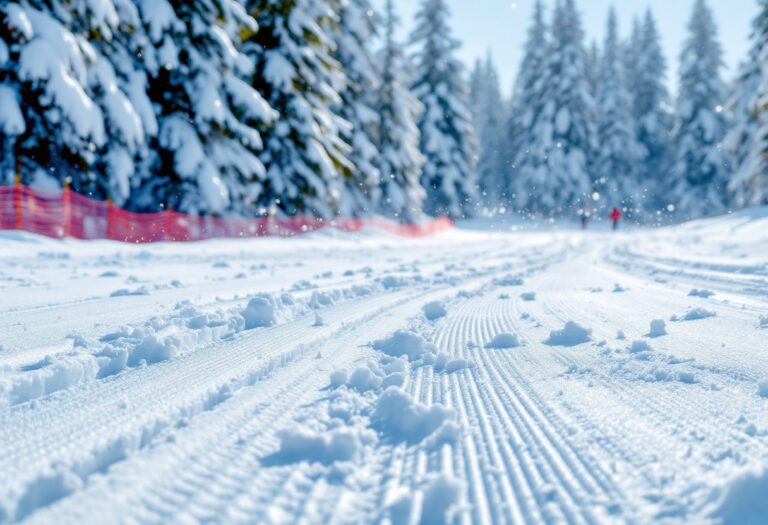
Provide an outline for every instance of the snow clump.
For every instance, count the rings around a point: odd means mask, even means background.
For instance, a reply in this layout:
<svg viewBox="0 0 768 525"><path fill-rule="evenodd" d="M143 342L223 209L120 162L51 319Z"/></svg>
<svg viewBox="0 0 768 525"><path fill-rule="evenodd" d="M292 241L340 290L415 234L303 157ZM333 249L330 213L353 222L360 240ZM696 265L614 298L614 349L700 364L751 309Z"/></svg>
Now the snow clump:
<svg viewBox="0 0 768 525"><path fill-rule="evenodd" d="M447 373L450 373L469 368L474 365L471 361L462 358L450 359L448 355L444 353L437 354L434 364L435 371L439 372L443 371Z"/></svg>
<svg viewBox="0 0 768 525"><path fill-rule="evenodd" d="M586 343L591 341L591 331L572 321L568 321L565 325L563 329L552 331L549 338L544 343L553 346L560 346L571 347Z"/></svg>
<svg viewBox="0 0 768 525"><path fill-rule="evenodd" d="M418 523L422 525L445 525L455 522L459 514L463 510L466 490L464 483L447 474L432 473L426 477L421 508L416 510L416 502L412 490L404 487L397 487L389 491L384 504L385 512L388 522L397 525L411 523ZM413 515L417 513L415 522Z"/></svg>
<svg viewBox="0 0 768 525"><path fill-rule="evenodd" d="M393 386L384 391L378 399L372 417L375 427L383 433L406 442L413 443L420 442L435 432L445 423L453 418L453 411L449 408L439 404L428 406L417 401L400 388Z"/></svg>
<svg viewBox="0 0 768 525"><path fill-rule="evenodd" d="M398 288L403 286L407 283L405 279L396 277L391 275L388 275L381 279L380 281L383 287L387 290Z"/></svg>
<svg viewBox="0 0 768 525"><path fill-rule="evenodd" d="M522 301L531 302L536 300L536 293L534 292L528 292L521 294Z"/></svg>
<svg viewBox="0 0 768 525"><path fill-rule="evenodd" d="M648 336L652 338L663 337L661 336L667 335L666 326L665 320L657 319L651 321L650 326L650 330Z"/></svg>
<svg viewBox="0 0 768 525"><path fill-rule="evenodd" d="M114 298L119 297L140 296L151 295L147 288L142 286L134 290L124 289L119 289L112 292L109 296Z"/></svg>
<svg viewBox="0 0 768 525"><path fill-rule="evenodd" d="M629 351L633 354L653 351L653 348L645 341L637 340L632 342L630 346Z"/></svg>
<svg viewBox="0 0 768 525"><path fill-rule="evenodd" d="M690 321L701 320L717 316L716 313L702 308L694 308L690 310L682 317L674 316L670 319L673 321Z"/></svg>
<svg viewBox="0 0 768 525"><path fill-rule="evenodd" d="M407 356L410 361L417 361L426 354L431 353L436 353L436 348L433 344L428 343L420 336L411 332L399 330L387 338L373 342L372 347L376 350L393 357Z"/></svg>
<svg viewBox="0 0 768 525"><path fill-rule="evenodd" d="M763 379L765 380L760 381L758 385L758 394L759 396L764 398L768 398L768 379Z"/></svg>
<svg viewBox="0 0 768 525"><path fill-rule="evenodd" d="M378 375L369 367L361 367L357 369L350 375L348 383L351 388L361 393L377 389L381 386L382 378Z"/></svg>
<svg viewBox="0 0 768 525"><path fill-rule="evenodd" d="M521 344L517 335L509 333L500 333L495 336L486 346L486 348L493 349L504 349L515 348L521 346Z"/></svg>
<svg viewBox="0 0 768 525"><path fill-rule="evenodd" d="M515 277L510 275L505 277L496 279L494 282L495 285L500 286L510 287L515 286L522 286L524 283L521 278Z"/></svg>
<svg viewBox="0 0 768 525"><path fill-rule="evenodd" d="M337 370L332 372L330 376L330 383L331 387L335 389L347 384L349 380L349 376L347 372L343 370Z"/></svg>
<svg viewBox="0 0 768 525"><path fill-rule="evenodd" d="M759 525L765 523L765 518L768 514L768 500L765 496L768 492L768 470L761 471L748 471L735 478L721 492L721 496L714 511L710 517L715 519L720 523L728 525L736 524L743 525Z"/></svg>
<svg viewBox="0 0 768 525"><path fill-rule="evenodd" d="M276 312L277 306L274 298L264 295L260 295L251 299L242 314L245 321L245 329L248 330L265 327L270 327L277 324L277 319Z"/></svg>
<svg viewBox="0 0 768 525"><path fill-rule="evenodd" d="M433 301L423 306L423 311L425 316L427 320L432 321L443 317L447 315L447 311L443 304L438 301Z"/></svg>
<svg viewBox="0 0 768 525"><path fill-rule="evenodd" d="M462 482L446 474L440 474L429 477L424 494L420 525L441 525L454 523L463 506L465 487Z"/></svg>

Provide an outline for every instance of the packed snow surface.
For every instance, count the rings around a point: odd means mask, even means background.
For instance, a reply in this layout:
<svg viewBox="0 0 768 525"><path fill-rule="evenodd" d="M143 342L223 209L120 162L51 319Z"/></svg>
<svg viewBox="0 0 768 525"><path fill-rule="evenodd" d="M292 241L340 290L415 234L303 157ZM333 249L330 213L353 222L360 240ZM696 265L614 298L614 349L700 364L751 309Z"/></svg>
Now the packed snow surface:
<svg viewBox="0 0 768 525"><path fill-rule="evenodd" d="M430 238L403 241L372 230L354 236L328 231L297 238L135 246L104 242L53 241L19 233L0 232L0 523L485 523L765 523L768 482L768 210L661 229L620 233L488 227L479 222Z"/></svg>

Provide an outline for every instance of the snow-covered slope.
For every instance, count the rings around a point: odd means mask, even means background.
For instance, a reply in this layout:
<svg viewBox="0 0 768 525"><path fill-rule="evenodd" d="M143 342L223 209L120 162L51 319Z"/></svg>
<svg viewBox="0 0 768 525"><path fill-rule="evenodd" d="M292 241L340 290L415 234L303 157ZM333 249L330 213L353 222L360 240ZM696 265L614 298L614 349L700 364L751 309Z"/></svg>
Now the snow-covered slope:
<svg viewBox="0 0 768 525"><path fill-rule="evenodd" d="M768 480L768 209L664 229L621 233L561 231L454 230L429 239L403 241L372 231L354 237L326 231L301 238L144 246L47 240L22 234L0 234L0 523L614 523L761 523L768 514L764 496Z"/></svg>

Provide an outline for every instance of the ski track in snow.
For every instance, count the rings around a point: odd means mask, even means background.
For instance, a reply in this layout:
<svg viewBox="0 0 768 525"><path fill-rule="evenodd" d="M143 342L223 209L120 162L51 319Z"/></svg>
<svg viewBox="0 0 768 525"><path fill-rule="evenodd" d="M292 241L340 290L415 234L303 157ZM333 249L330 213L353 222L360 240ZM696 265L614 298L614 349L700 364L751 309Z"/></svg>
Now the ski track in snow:
<svg viewBox="0 0 768 525"><path fill-rule="evenodd" d="M768 489L768 402L757 385L768 378L768 265L767 219L742 215L659 230L622 233L453 231L428 240L402 241L372 232L357 236L323 233L296 240L220 241L196 245L129 247L108 243L59 242L12 234L2 236L0 291L0 523L570 523L737 523L759 518L764 509L756 498ZM100 375L66 376L50 388L13 401L7 389L62 362L96 360L109 341L101 339L125 326L145 331L174 316L180 302L211 321L208 336L191 337L184 323L157 329L185 341L180 351ZM416 413L439 404L451 410L432 435L403 438L374 420L386 388L380 382L398 384ZM270 328L243 329L239 316L255 293L288 300ZM386 356L370 345L402 329L428 343L410 364ZM316 461L317 450L296 449L297 458L281 455L281 441L292 428L325 441L332 456ZM332 372L369 367L376 382L363 394L348 386L331 387ZM589 342L557 347L549 334L572 322L588 330ZM653 320L664 320L666 333L649 333ZM489 345L499 335L511 348ZM217 329L225 321L238 330Z"/></svg>

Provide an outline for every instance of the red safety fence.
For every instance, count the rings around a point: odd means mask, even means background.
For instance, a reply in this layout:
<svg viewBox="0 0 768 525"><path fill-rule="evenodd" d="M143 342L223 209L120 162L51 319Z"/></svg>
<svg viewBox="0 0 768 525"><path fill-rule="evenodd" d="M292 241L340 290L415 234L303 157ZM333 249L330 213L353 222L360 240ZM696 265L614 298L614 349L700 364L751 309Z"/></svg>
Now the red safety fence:
<svg viewBox="0 0 768 525"><path fill-rule="evenodd" d="M289 237L330 227L347 232L357 232L367 228L376 228L402 237L417 237L430 235L450 228L454 225L450 219L443 218L420 224L401 224L382 218L343 218L325 219L305 216L248 218L195 216L169 211L158 213L135 213L121 209L109 202L95 200L78 194L66 188L57 192L44 192L19 184L11 186L0 186L0 230L22 230L54 238L105 239L135 243L170 241L195 241L218 238L247 238L269 236Z"/></svg>

